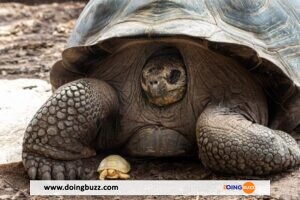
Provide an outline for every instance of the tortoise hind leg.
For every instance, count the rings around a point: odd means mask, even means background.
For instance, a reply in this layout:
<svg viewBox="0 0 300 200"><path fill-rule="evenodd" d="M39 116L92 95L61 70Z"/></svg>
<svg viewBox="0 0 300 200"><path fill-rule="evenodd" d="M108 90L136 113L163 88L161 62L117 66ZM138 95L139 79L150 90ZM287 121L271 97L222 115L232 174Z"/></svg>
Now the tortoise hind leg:
<svg viewBox="0 0 300 200"><path fill-rule="evenodd" d="M296 132L297 135L299 139L300 131L300 92L298 88L296 88L292 95L280 105L278 110L276 114L275 113L275 117L271 122L271 126L273 129L277 129L285 131L291 133Z"/></svg>
<svg viewBox="0 0 300 200"><path fill-rule="evenodd" d="M208 106L198 119L197 126L197 139L199 150L199 155L204 165L213 170L219 172L234 174L255 175L269 174L269 173L282 171L300 164L300 149L295 141L291 136L284 132L270 129L266 127L247 120L244 116L225 107L215 106Z"/></svg>
<svg viewBox="0 0 300 200"><path fill-rule="evenodd" d="M82 178L83 175L80 169L82 165L80 159L90 157L96 154L93 145L98 133L102 121L109 116L116 114L118 107L118 100L115 91L105 82L93 79L80 79L63 86L57 90L39 110L33 118L28 127L24 136L22 157L24 166L28 173L30 179L69 179Z"/></svg>

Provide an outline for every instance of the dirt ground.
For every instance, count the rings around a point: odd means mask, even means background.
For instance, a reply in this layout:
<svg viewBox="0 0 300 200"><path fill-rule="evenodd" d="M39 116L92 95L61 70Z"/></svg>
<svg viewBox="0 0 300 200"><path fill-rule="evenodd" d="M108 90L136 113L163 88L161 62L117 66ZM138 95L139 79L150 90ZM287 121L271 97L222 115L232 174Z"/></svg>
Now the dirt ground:
<svg viewBox="0 0 300 200"><path fill-rule="evenodd" d="M64 48L68 36L76 21L76 20L87 1L48 1L42 0L6 1L0 0L0 78L6 78L33 77L47 79L49 70L54 63L56 61L61 57L61 53ZM21 3L14 3L16 2L23 2Z"/></svg>
<svg viewBox="0 0 300 200"><path fill-rule="evenodd" d="M273 175L262 177L238 177L217 175L205 169L197 159L193 158L189 158L149 159L125 158L131 163L132 169L130 174L132 179L139 180L234 180L238 179L247 180L271 180L271 196L107 196L103 197L99 196L82 196L78 197L70 196L50 196L29 196L29 180L27 175L24 170L21 162L19 162L0 166L0 199L44 199L85 199L89 200L96 199L109 199L111 200L128 199L140 200L145 199L150 200L162 199L160 200L183 199L194 200L203 199L232 200L230 199L240 200L245 199L249 200L260 199L299 200L299 169L293 170L277 175ZM105 155L98 155L97 157L87 160L87 166L96 169L101 159L103 159ZM92 179L97 179L97 173L95 172Z"/></svg>
<svg viewBox="0 0 300 200"><path fill-rule="evenodd" d="M40 1L36 0L10 1L0 0L0 33L0 79L38 78L48 81L49 75L49 70L54 62L60 58L63 49L66 43L67 38L74 25L76 20L87 1ZM38 197L29 195L29 180L20 162L0 166L0 199L109 199L137 199L211 199L300 199L300 172L299 168L278 175L274 175L263 177L242 177L222 176L214 174L204 168L198 160L194 158L180 159L138 159L128 158L133 167L131 175L133 179L147 179L162 180L166 179L187 180L211 180L255 179L271 180L271 196L255 197L224 197L208 196L204 197L194 196L123 196L101 197L97 196L81 197ZM96 168L103 156L94 157L92 164Z"/></svg>

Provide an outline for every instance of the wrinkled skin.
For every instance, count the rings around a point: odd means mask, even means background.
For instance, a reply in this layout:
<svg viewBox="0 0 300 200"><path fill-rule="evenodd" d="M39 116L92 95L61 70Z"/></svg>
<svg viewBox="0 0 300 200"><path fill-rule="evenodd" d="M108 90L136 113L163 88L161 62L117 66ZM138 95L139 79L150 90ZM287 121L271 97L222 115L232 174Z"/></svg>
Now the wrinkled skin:
<svg viewBox="0 0 300 200"><path fill-rule="evenodd" d="M90 157L103 150L119 148L131 156L153 156L158 157L188 155L197 151L201 160L205 166L217 172L235 174L259 175L282 171L298 165L300 161L300 150L295 140L278 126L268 127L269 122L267 97L261 88L244 66L232 59L204 49L194 44L181 42L174 43L150 42L137 45L129 45L124 49L110 56L100 63L91 66L94 70L88 78L80 78L70 75L70 83L61 86L40 109L29 124L25 134L23 148L23 163L31 179L72 179L87 178L86 172L83 173L81 159ZM297 116L299 99L297 95L287 107L291 112L289 116ZM164 52L166 46L171 47L179 52L165 55L152 56L160 52ZM296 130L298 124L292 123L287 130ZM180 71L180 75L171 73L175 68ZM290 121L286 115L282 121ZM278 121L279 117L271 116ZM152 82L161 86L153 86ZM176 92L174 96L174 87Z"/></svg>

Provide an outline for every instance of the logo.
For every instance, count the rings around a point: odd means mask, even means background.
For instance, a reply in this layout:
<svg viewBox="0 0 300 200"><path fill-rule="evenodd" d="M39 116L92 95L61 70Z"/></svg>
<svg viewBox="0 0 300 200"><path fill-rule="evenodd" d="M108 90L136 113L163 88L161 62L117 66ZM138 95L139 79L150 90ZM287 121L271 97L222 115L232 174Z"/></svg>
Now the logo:
<svg viewBox="0 0 300 200"><path fill-rule="evenodd" d="M255 185L251 182L247 182L243 184L243 190L246 194L250 194L254 192L255 188Z"/></svg>
<svg viewBox="0 0 300 200"><path fill-rule="evenodd" d="M252 194L255 190L255 185L251 182L246 182L242 185L224 185L224 190L243 190L244 193L248 194Z"/></svg>

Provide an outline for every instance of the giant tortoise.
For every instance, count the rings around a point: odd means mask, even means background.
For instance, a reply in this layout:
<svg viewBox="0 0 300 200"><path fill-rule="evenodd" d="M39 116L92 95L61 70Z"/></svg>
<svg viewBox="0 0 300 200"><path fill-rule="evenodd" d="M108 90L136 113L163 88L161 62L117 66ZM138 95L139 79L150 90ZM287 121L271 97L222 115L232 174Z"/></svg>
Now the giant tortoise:
<svg viewBox="0 0 300 200"><path fill-rule="evenodd" d="M82 161L108 149L117 153L140 157L160 157L198 155L204 166L218 173L249 175L263 175L282 171L297 166L300 162L300 150L296 141L290 134L298 135L300 131L300 22L299 1L293 0L168 0L164 1L152 0L90 0L80 16L66 48L62 53L62 59L53 65L49 78L55 92L38 111L29 124L24 137L22 159L30 179L74 179L83 177Z"/></svg>

